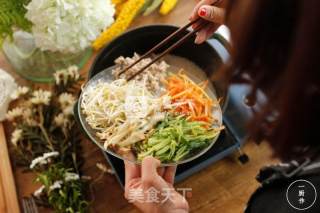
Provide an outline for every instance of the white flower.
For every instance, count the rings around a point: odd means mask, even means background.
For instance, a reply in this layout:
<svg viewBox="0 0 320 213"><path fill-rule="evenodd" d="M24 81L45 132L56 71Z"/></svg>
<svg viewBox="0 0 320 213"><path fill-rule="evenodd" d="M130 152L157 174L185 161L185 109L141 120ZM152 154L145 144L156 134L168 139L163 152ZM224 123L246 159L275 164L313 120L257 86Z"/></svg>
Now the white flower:
<svg viewBox="0 0 320 213"><path fill-rule="evenodd" d="M67 72L70 78L76 80L78 80L80 76L78 68L76 65L74 65L69 67L68 66Z"/></svg>
<svg viewBox="0 0 320 213"><path fill-rule="evenodd" d="M42 158L44 157L41 156L39 157L38 157L32 160L31 164L30 165L30 169L33 169L36 165L40 164L41 165L47 164L47 161Z"/></svg>
<svg viewBox="0 0 320 213"><path fill-rule="evenodd" d="M27 9L26 18L32 22L32 34L34 35L36 46L43 50L67 52L77 52L86 48L100 35L100 33L114 22L115 7L110 0L76 0L78 1L70 0L32 0L26 7Z"/></svg>
<svg viewBox="0 0 320 213"><path fill-rule="evenodd" d="M28 93L30 89L28 87L22 86L23 87L19 86L11 95L10 98L11 96L12 100L18 99L19 97Z"/></svg>
<svg viewBox="0 0 320 213"><path fill-rule="evenodd" d="M41 187L36 190L33 194L35 197L40 197L42 193L45 188L45 187L43 184Z"/></svg>
<svg viewBox="0 0 320 213"><path fill-rule="evenodd" d="M39 105L43 104L45 105L49 105L49 104L51 97L52 93L49 91L45 91L41 89L39 90L37 90L32 93L32 98L30 99L31 103L36 104L34 105Z"/></svg>
<svg viewBox="0 0 320 213"><path fill-rule="evenodd" d="M43 158L46 159L52 157L60 156L58 155L60 154L56 151L52 151L54 152L45 153L43 154Z"/></svg>
<svg viewBox="0 0 320 213"><path fill-rule="evenodd" d="M18 117L23 115L23 108L19 107L17 107L7 112L6 117L7 120L11 121Z"/></svg>
<svg viewBox="0 0 320 213"><path fill-rule="evenodd" d="M58 156L59 154L58 152L54 151L55 152L44 153L43 156L40 156L32 160L31 164L30 165L30 169L33 169L36 165L40 164L38 165L44 165L48 163L48 160L49 158Z"/></svg>
<svg viewBox="0 0 320 213"><path fill-rule="evenodd" d="M12 133L11 139L11 143L15 146L17 146L17 142L21 139L23 131L24 130L19 129L15 129Z"/></svg>
<svg viewBox="0 0 320 213"><path fill-rule="evenodd" d="M79 80L80 76L78 69L79 68L75 65L73 65L65 69L59 70L54 73L53 76L54 74L55 83L56 85L60 85L62 82L65 86L67 84L69 80L71 80L75 81Z"/></svg>
<svg viewBox="0 0 320 213"><path fill-rule="evenodd" d="M50 191L61 188L61 186L63 183L63 181L59 180L60 181L55 181L49 188Z"/></svg>
<svg viewBox="0 0 320 213"><path fill-rule="evenodd" d="M63 74L63 70L58 70L60 71L56 71L53 75L54 76L55 82L56 85L60 85L61 79L64 75Z"/></svg>
<svg viewBox="0 0 320 213"><path fill-rule="evenodd" d="M65 116L72 115L73 113L73 107L76 101L75 97L72 94L68 93L63 93L59 96L58 100L61 106L63 113Z"/></svg>
<svg viewBox="0 0 320 213"><path fill-rule="evenodd" d="M76 100L75 99L75 98L72 94L68 93L63 93L59 96L58 100L60 104L62 107L73 106Z"/></svg>
<svg viewBox="0 0 320 213"><path fill-rule="evenodd" d="M69 172L65 173L65 180L66 182L70 181L77 180L79 179L79 175L75 173L72 173Z"/></svg>

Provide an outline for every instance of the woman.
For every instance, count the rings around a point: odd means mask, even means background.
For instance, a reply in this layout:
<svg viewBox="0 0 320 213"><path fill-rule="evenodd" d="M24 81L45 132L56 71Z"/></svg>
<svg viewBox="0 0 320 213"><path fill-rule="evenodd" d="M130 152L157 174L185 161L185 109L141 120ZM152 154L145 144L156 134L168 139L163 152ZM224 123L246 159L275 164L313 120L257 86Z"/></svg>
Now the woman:
<svg viewBox="0 0 320 213"><path fill-rule="evenodd" d="M231 62L223 68L214 78L218 77L229 83L236 82L251 84L252 91L248 96L251 103L255 103L255 94L257 90L262 90L269 100L260 111L256 113L248 129L251 137L256 141L267 140L270 144L274 151L274 155L284 160L297 159L294 163L266 168L261 171L259 179L264 185L253 195L248 204L246 212L294 212L299 210L292 208L283 197L290 181L305 178L320 186L320 171L314 170L319 168L319 157L320 143L318 137L318 121L320 117L320 60L318 52L320 47L320 0L284 0L280 1L272 0L251 0L235 1L231 0L227 3L220 0L201 0L190 17L191 21L199 17L213 23L197 34L195 43L201 43L211 36L219 24L225 23L230 27L232 40ZM165 188L172 190L171 198L162 204L156 203L134 202L136 206L144 212L188 212L188 204L184 198L173 189L174 168L158 169L160 162L150 157L144 160L141 168L126 162L126 182L125 195L128 199L130 189L140 188L145 193L151 186L160 191ZM320 212L319 201L305 212Z"/></svg>

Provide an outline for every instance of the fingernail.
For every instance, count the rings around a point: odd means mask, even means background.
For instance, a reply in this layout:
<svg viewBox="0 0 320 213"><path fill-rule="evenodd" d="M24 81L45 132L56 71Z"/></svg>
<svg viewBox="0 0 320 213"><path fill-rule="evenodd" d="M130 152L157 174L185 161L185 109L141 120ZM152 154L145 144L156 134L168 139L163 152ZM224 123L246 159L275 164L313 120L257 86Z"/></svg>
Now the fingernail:
<svg viewBox="0 0 320 213"><path fill-rule="evenodd" d="M205 8L203 8L199 11L199 15L203 17L204 16L206 16L207 12Z"/></svg>

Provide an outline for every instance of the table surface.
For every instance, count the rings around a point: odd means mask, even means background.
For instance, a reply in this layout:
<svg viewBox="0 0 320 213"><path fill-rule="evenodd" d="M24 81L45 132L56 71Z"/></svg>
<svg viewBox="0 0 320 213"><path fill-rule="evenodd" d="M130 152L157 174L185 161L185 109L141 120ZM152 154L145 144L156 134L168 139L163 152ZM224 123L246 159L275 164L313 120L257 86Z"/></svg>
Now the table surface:
<svg viewBox="0 0 320 213"><path fill-rule="evenodd" d="M237 160L237 155L235 154L224 159L214 164L183 181L175 186L177 188L192 188L192 195L188 200L191 208L191 212L216 212L233 213L242 212L249 197L258 185L254 178L261 166L275 162L271 155L271 151L267 144L263 143L259 146L249 141L243 148L250 158L249 164L241 165ZM113 175L106 174L94 187L94 199L91 206L92 212L115 212L119 213L132 212L138 212L135 208L124 199L122 189ZM166 16L161 16L156 13L147 17L138 17L131 26L134 27L151 24L171 24L180 26L186 23L189 15L195 5L195 1L184 0L180 0L176 9L170 14ZM82 142L84 153L85 163L83 167L84 174L89 176L96 177L100 174L95 165L98 162L107 164L100 150L90 141L85 140ZM39 187L32 182L34 176L30 173L23 173L21 169L14 167L14 174L20 201L22 196L27 196ZM0 68L5 69L14 76L18 83L24 84L29 83L15 74L10 66L6 61L4 57L0 53ZM92 58L81 72L85 76L92 62ZM39 212L50 212L46 209L40 208Z"/></svg>

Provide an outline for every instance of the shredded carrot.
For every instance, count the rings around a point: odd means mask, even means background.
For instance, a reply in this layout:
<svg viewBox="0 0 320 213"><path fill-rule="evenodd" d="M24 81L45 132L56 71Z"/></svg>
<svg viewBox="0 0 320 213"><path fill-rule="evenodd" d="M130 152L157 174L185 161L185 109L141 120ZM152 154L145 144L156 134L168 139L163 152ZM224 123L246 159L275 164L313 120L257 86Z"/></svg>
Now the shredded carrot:
<svg viewBox="0 0 320 213"><path fill-rule="evenodd" d="M219 102L217 101L213 101L208 95L205 91L208 85L208 81L202 82L198 85L191 80L187 75L180 71L178 74L174 74L169 76L166 80L166 84L167 94L171 97L172 101L175 105L173 111L188 116L188 120L197 121L201 121L209 123L213 122L212 113L212 107Z"/></svg>

